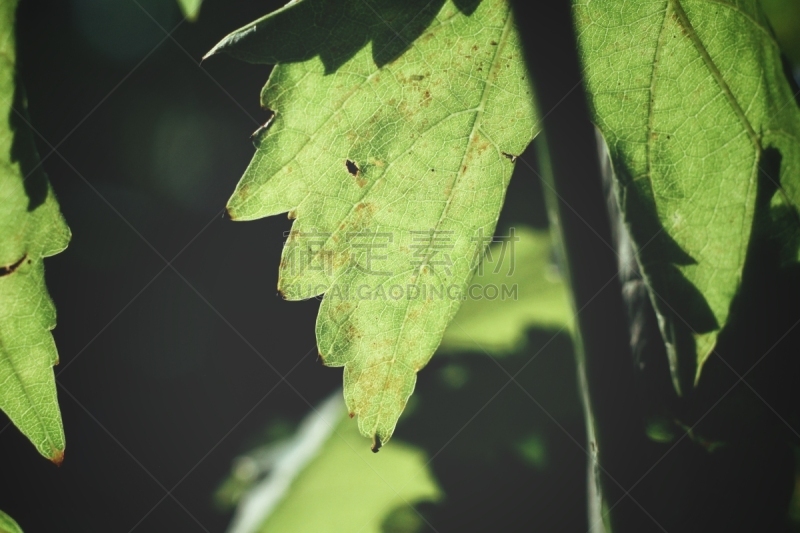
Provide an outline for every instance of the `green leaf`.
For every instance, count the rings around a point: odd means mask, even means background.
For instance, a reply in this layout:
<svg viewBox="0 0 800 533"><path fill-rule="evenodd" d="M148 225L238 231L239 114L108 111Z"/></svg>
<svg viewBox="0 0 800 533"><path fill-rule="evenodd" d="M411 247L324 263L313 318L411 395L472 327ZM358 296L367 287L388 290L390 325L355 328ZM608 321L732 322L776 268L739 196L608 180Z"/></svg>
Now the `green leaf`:
<svg viewBox="0 0 800 533"><path fill-rule="evenodd" d="M199 14L200 8L203 0L178 0L179 5L183 13L186 18L192 21L196 20Z"/></svg>
<svg viewBox="0 0 800 533"><path fill-rule="evenodd" d="M207 55L223 52L251 61L277 63L261 96L263 106L274 111L274 117L254 135L258 150L227 207L234 220L249 220L285 212L296 219L282 256L279 289L288 300L299 300L325 293L316 325L321 357L328 366L344 366L345 399L351 414L358 415L361 434L372 437L375 450L388 441L416 382L416 373L428 362L459 305L476 263L495 227L515 158L535 135L535 118L519 43L508 4L503 0L475 2L314 1L298 1L229 35Z"/></svg>
<svg viewBox="0 0 800 533"><path fill-rule="evenodd" d="M5 512L0 511L0 533L23 533L22 530L16 522L9 516Z"/></svg>
<svg viewBox="0 0 800 533"><path fill-rule="evenodd" d="M320 533L349 531L367 533L380 533L385 522L413 522L421 519L411 506L422 501L437 501L441 496L440 490L432 476L424 452L404 443L398 443L379 455L372 454L364 447L354 421L348 419L341 397L339 391L303 421L295 437L289 443L279 443L238 458L232 477L226 484L241 483L259 475L262 469L268 470L266 477L243 494L228 533L311 531Z"/></svg>
<svg viewBox="0 0 800 533"><path fill-rule="evenodd" d="M64 250L71 235L61 215L51 188L41 167L26 114L24 96L16 78L14 36L14 19L16 2L0 2L0 116L5 117L0 128L0 407L44 456L57 463L62 460L65 442L52 367L59 360L50 330L55 326L55 310L45 288L43 258Z"/></svg>
<svg viewBox="0 0 800 533"><path fill-rule="evenodd" d="M481 266L473 277L468 291L469 297L463 304L445 332L440 349L450 351L466 350L479 351L488 351L495 355L505 355L521 350L527 341L527 330L532 327L547 328L560 328L571 331L573 321L568 291L554 263L550 232L518 227L511 238L490 247Z"/></svg>
<svg viewBox="0 0 800 533"><path fill-rule="evenodd" d="M797 207L800 196L800 114L783 71L778 47L756 0L644 0L633 3L622 0L581 0L574 3L580 45L595 121L605 137L615 170L620 200L656 308L678 387L699 377L702 366L714 349L718 333L728 324L731 304L738 291L754 221L760 166L766 180L780 181L784 189L776 198ZM770 170L772 148L781 153L780 169Z"/></svg>

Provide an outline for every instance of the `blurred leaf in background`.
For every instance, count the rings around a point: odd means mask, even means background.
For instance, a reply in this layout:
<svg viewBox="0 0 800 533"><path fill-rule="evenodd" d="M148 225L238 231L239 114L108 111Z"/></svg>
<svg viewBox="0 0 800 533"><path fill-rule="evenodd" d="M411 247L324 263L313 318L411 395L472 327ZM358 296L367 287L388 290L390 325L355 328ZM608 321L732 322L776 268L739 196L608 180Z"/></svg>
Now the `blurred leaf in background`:
<svg viewBox="0 0 800 533"><path fill-rule="evenodd" d="M180 10L173 0L151 0L121 1L95 0L72 0L71 5L72 16L77 30L91 48L108 60L119 63L133 63L152 51L166 37L159 26L172 30L181 20ZM154 24L154 19L159 25Z"/></svg>
<svg viewBox="0 0 800 533"><path fill-rule="evenodd" d="M0 2L0 116L5 117L0 132L0 385L0 407L20 430L27 436L42 455L59 464L63 460L65 441L52 366L58 362L58 354L50 331L55 327L55 309L45 287L43 258L56 254L66 248L70 235L49 183L40 164L27 116L24 93L17 80L14 29L16 1Z"/></svg>
<svg viewBox="0 0 800 533"><path fill-rule="evenodd" d="M228 532L233 533L307 531L336 533L344 531L361 531L365 533L379 533L383 524L388 524L392 531L416 531L416 527L422 520L411 506L422 501L437 501L441 493L427 466L425 454L420 450L400 442L376 455L363 446L356 424L347 417L340 390L336 393L304 420L293 438L260 448L238 459L232 475L221 488L217 497L228 503L239 499L239 507ZM252 482L266 472L261 482Z"/></svg>
<svg viewBox="0 0 800 533"><path fill-rule="evenodd" d="M553 248L549 232L522 226L510 229L507 237L488 248L481 265L472 279L466 300L445 332L440 349L444 351L463 350L487 350L495 356L520 350L527 339L526 331L531 327L571 330L572 324L572 313L567 289L554 263Z"/></svg>
<svg viewBox="0 0 800 533"><path fill-rule="evenodd" d="M196 20L199 14L200 8L203 0L178 0L180 6L183 13L186 18L192 21Z"/></svg>
<svg viewBox="0 0 800 533"><path fill-rule="evenodd" d="M22 530L16 522L9 516L5 512L0 511L0 533L23 533Z"/></svg>

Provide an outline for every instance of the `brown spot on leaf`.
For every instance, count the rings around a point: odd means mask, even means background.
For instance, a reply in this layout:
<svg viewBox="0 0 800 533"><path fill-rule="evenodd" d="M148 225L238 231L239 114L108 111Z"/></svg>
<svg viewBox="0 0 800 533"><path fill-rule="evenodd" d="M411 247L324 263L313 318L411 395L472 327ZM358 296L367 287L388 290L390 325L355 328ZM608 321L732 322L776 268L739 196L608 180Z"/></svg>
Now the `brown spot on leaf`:
<svg viewBox="0 0 800 533"><path fill-rule="evenodd" d="M351 411L348 415L350 419L354 418L355 417L355 413Z"/></svg>
<svg viewBox="0 0 800 533"><path fill-rule="evenodd" d="M337 271L343 267L347 266L351 260L351 256L349 252L342 252L336 253L330 250L326 259L327 263L323 264L331 264L334 270ZM338 235L333 236L338 240Z"/></svg>
<svg viewBox="0 0 800 533"><path fill-rule="evenodd" d="M244 200L248 198L250 193L250 185L251 184L247 183L243 185L238 189L237 194L239 196L240 200Z"/></svg>
<svg viewBox="0 0 800 533"><path fill-rule="evenodd" d="M289 210L287 214L287 218L290 220L295 220L297 217L297 211L295 210Z"/></svg>
<svg viewBox="0 0 800 533"><path fill-rule="evenodd" d="M0 277L12 274L15 271L19 268L27 258L27 254L26 254L13 264L1 267L0 268Z"/></svg>
<svg viewBox="0 0 800 533"><path fill-rule="evenodd" d="M64 458L64 451L62 450L53 450L53 454L50 458L51 462L53 462L55 465L60 467L63 462Z"/></svg>

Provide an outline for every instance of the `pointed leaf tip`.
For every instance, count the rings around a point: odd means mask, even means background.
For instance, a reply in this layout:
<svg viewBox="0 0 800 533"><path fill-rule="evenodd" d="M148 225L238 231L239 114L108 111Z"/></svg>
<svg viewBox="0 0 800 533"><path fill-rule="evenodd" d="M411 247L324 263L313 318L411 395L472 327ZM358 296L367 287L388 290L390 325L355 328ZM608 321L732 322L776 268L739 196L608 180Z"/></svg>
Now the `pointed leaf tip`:
<svg viewBox="0 0 800 533"><path fill-rule="evenodd" d="M62 465L65 455L65 454L64 450L56 450L49 458L52 463L59 467Z"/></svg>

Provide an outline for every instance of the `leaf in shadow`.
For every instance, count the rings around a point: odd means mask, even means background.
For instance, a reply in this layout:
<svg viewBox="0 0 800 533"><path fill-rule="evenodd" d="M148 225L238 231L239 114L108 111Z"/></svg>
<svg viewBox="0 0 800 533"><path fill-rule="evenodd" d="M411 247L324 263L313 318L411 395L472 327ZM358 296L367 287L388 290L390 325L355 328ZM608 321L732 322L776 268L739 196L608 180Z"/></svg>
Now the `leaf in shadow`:
<svg viewBox="0 0 800 533"><path fill-rule="evenodd" d="M17 162L20 168L26 193L28 197L28 211L32 211L44 203L48 193L48 182L35 147L35 143L29 123L29 117L27 111L27 101L24 89L18 78L15 83L12 111L9 115L9 126L12 133L12 141L10 157L12 163Z"/></svg>
<svg viewBox="0 0 800 533"><path fill-rule="evenodd" d="M222 52L249 62L270 64L300 62L319 56L324 65L326 75L336 71L362 48L372 42L372 57L378 67L382 67L400 56L429 27L445 0L349 0L333 2L329 0L300 0L268 15L230 34L209 52L206 57ZM480 0L463 0L456 4L463 13L470 14L477 8Z"/></svg>

